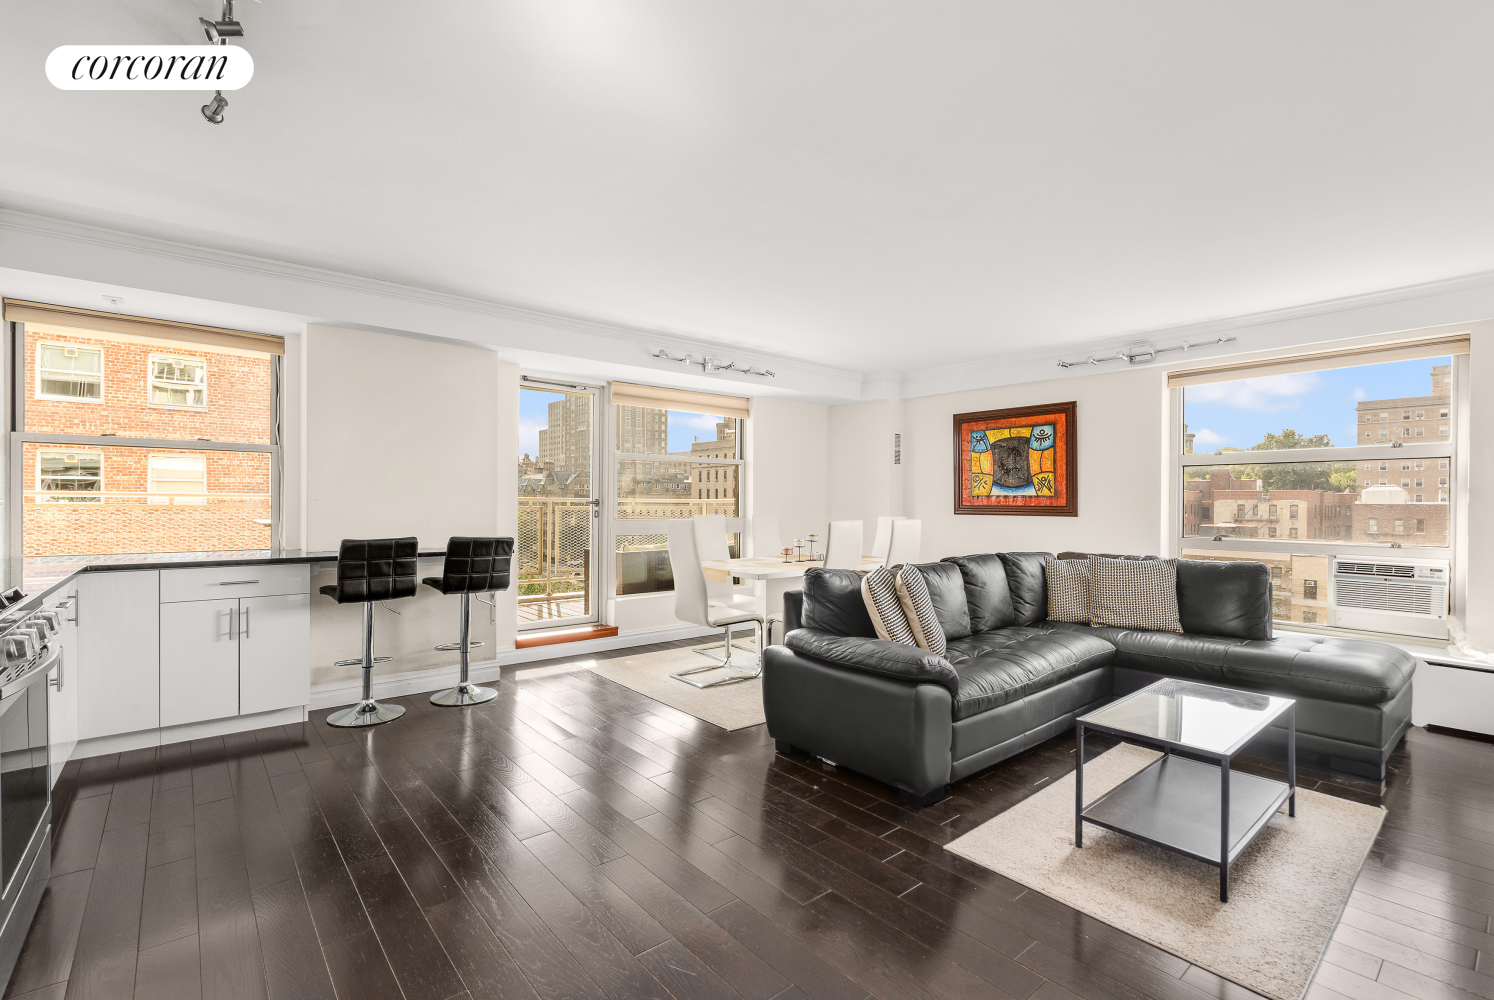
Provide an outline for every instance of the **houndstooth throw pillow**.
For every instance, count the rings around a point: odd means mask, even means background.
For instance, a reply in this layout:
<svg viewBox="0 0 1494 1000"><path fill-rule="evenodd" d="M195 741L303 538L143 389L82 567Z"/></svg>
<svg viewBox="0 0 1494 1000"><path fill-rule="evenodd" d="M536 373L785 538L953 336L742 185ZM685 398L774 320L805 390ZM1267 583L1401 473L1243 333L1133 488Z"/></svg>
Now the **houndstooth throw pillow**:
<svg viewBox="0 0 1494 1000"><path fill-rule="evenodd" d="M879 639L911 646L917 645L906 615L899 600L894 576L884 565L869 572L862 579L861 590L866 606Z"/></svg>
<svg viewBox="0 0 1494 1000"><path fill-rule="evenodd" d="M1091 619L1089 593L1089 564L1087 559L1055 559L1050 556L1045 559L1045 573L1047 585L1048 620L1089 624Z"/></svg>
<svg viewBox="0 0 1494 1000"><path fill-rule="evenodd" d="M1124 560L1090 555L1088 563L1090 619L1092 625L1160 631L1181 632L1176 589L1176 559Z"/></svg>
<svg viewBox="0 0 1494 1000"><path fill-rule="evenodd" d="M898 597L917 646L940 656L944 655L947 649L943 628L937 618L930 593L922 575L915 565L905 564L896 576L896 588Z"/></svg>

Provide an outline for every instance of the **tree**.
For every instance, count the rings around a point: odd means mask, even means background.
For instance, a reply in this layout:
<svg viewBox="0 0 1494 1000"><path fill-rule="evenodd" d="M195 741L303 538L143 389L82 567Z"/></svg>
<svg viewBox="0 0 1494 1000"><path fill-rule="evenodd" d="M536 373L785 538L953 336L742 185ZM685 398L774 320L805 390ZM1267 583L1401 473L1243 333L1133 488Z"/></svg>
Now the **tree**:
<svg viewBox="0 0 1494 1000"><path fill-rule="evenodd" d="M1279 463L1232 467L1232 473L1238 479L1261 479L1262 488L1270 490L1313 490L1339 492L1353 488L1356 482L1354 462L1312 462L1308 463ZM1279 433L1267 432L1261 442L1248 449L1224 448L1219 451L1272 451L1332 447L1330 436L1326 434L1305 436L1293 429L1285 428Z"/></svg>

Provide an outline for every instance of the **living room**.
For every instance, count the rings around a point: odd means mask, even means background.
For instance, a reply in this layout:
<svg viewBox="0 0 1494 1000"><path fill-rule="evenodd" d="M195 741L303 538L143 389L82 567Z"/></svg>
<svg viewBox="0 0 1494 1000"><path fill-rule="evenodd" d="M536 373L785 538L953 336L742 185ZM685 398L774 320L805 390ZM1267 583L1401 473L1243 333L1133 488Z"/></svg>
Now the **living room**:
<svg viewBox="0 0 1494 1000"><path fill-rule="evenodd" d="M0 12L0 104L23 147L0 173L0 267L7 408L0 732L6 751L0 844L0 958L9 997L635 997L746 1000L1493 997L1494 527L1481 513L1494 485L1494 263L1479 121L1490 91L1481 6L1202 9L1182 4L1062 9L527 3L436 9L131 0ZM132 72L206 47L226 61L222 90Z"/></svg>

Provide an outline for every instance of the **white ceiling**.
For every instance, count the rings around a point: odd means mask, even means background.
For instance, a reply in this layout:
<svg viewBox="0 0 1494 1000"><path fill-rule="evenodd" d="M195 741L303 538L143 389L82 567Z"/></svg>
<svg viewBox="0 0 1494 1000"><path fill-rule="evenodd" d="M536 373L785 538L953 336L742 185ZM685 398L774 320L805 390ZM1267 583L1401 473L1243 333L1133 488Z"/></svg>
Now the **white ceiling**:
<svg viewBox="0 0 1494 1000"><path fill-rule="evenodd" d="M1492 4L1480 2L1022 3L617 0L239 2L257 73L215 128L197 114L205 94L58 92L44 80L43 59L59 43L198 43L195 17L216 13L214 0L10 0L0 7L0 118L10 139L0 164L0 206L639 327L854 371L906 372L1330 299L1494 269Z"/></svg>

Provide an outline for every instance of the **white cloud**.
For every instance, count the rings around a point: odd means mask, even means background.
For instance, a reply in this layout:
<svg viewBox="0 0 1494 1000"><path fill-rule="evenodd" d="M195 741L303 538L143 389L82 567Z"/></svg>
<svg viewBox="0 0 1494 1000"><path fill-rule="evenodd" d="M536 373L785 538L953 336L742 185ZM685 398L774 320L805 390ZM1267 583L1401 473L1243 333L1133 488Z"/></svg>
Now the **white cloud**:
<svg viewBox="0 0 1494 1000"><path fill-rule="evenodd" d="M1368 393L1366 389L1362 387L1355 387L1349 394L1351 400L1356 401L1362 401L1368 397Z"/></svg>
<svg viewBox="0 0 1494 1000"><path fill-rule="evenodd" d="M1201 428L1194 433L1194 453L1206 454L1215 451L1218 447L1230 444L1232 439L1217 433L1207 428Z"/></svg>
<svg viewBox="0 0 1494 1000"><path fill-rule="evenodd" d="M1191 387L1187 390L1189 402L1204 403L1219 403L1241 409L1264 413L1274 413L1299 408L1303 396L1320 388L1324 383L1317 373L1299 373L1246 379Z"/></svg>

